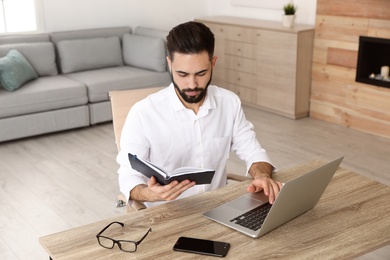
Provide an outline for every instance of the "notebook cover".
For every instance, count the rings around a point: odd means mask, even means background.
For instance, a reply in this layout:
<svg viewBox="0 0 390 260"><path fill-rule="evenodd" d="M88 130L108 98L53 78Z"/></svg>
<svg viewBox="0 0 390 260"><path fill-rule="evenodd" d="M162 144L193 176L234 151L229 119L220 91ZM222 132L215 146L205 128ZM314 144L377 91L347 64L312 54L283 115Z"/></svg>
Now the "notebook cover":
<svg viewBox="0 0 390 260"><path fill-rule="evenodd" d="M128 156L131 165L133 169L141 173L145 176L149 178L153 176L156 178L157 182L161 184L161 185L165 185L173 181L173 180L182 181L187 179L191 181L195 181L197 185L206 184L210 184L214 175L215 171L208 171L193 173L188 173L180 175L173 176L166 178L143 162L137 158L137 156L129 153Z"/></svg>

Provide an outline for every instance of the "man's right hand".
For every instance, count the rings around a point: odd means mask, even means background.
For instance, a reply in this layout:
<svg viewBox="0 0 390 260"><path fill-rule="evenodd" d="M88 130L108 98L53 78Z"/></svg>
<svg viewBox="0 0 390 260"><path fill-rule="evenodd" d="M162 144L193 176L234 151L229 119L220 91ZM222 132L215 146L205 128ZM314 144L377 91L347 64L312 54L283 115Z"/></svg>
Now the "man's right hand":
<svg viewBox="0 0 390 260"><path fill-rule="evenodd" d="M195 185L195 183L188 180L185 180L180 182L176 181L172 181L172 182L166 185L161 185L156 181L155 177L151 177L148 182L148 185L139 185L134 188L130 193L130 198L137 201L144 202L169 201L175 200L179 196L185 191Z"/></svg>

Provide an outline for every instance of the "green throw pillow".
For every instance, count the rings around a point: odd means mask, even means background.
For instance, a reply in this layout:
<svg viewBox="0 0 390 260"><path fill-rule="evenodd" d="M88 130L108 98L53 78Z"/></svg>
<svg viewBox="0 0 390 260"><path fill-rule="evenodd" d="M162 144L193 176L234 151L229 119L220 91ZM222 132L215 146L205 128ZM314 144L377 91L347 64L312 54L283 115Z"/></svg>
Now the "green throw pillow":
<svg viewBox="0 0 390 260"><path fill-rule="evenodd" d="M0 83L3 89L9 91L13 91L21 87L25 83L33 79L36 79L38 76L34 69L31 65L21 53L15 49L11 49L5 56L0 58Z"/></svg>

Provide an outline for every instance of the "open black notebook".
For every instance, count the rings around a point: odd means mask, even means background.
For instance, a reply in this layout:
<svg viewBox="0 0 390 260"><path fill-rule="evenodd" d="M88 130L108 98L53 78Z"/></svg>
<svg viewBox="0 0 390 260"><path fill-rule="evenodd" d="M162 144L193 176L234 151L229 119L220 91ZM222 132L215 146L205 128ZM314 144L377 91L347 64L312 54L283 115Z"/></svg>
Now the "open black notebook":
<svg viewBox="0 0 390 260"><path fill-rule="evenodd" d="M128 155L130 163L133 169L141 173L149 178L153 175L160 184L165 185L169 183L174 180L181 181L188 179L188 180L196 182L196 185L203 184L210 184L216 170L198 168L188 167L182 167L177 169L172 172L168 173L164 170L153 164L136 156L129 153Z"/></svg>

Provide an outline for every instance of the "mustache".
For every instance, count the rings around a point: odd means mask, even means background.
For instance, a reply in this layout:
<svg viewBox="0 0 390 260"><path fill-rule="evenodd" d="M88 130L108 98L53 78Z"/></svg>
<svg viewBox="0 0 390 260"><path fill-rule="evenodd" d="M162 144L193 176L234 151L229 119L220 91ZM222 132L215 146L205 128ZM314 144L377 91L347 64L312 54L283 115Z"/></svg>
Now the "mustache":
<svg viewBox="0 0 390 260"><path fill-rule="evenodd" d="M183 89L182 92L189 92L198 91L202 91L205 89L196 87L192 89Z"/></svg>

